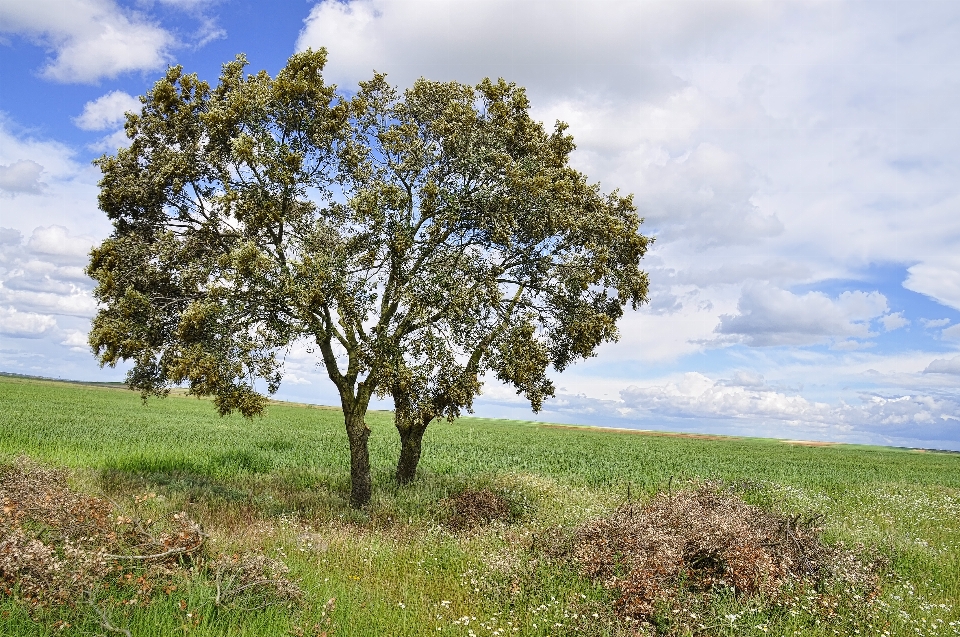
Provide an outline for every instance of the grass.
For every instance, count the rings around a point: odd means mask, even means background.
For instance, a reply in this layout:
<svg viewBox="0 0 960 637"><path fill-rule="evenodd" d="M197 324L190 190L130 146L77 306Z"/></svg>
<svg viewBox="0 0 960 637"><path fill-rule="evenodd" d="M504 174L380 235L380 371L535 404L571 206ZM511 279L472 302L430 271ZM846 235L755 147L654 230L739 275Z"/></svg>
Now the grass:
<svg viewBox="0 0 960 637"><path fill-rule="evenodd" d="M205 526L217 551L257 550L283 560L306 592L304 604L250 612L212 607L210 582L193 576L169 595L156 595L151 605L116 605L110 621L139 635L322 635L517 635L605 634L601 611L596 621L579 622L572 615L610 607L610 594L566 568L542 564L512 595L500 564L529 561L538 538L551 526L571 529L621 503L691 479L720 479L747 485L745 493L758 504L791 512L823 512L829 541L877 548L892 558L881 598L866 623L817 624L802 612L773 614L737 599L718 600L714 616L735 619L707 627L707 635L832 635L855 629L893 635L960 635L960 455L853 445L810 447L763 439L677 437L475 418L431 425L425 439L420 475L414 486L398 488L391 479L399 447L390 412L373 412L368 415L375 493L368 510L349 510L347 443L339 410L275 403L263 419L219 418L209 402L179 395L142 405L138 395L123 389L5 377L0 377L0 462L22 455L69 470L79 490L104 494L129 508L135 495L158 495L139 506L158 514L183 509ZM465 488L480 486L501 492L524 513L516 525L497 524L468 534L452 534L441 528L442 499ZM32 613L8 597L1 597L0 614L4 634L28 635L104 633L95 616L68 609Z"/></svg>

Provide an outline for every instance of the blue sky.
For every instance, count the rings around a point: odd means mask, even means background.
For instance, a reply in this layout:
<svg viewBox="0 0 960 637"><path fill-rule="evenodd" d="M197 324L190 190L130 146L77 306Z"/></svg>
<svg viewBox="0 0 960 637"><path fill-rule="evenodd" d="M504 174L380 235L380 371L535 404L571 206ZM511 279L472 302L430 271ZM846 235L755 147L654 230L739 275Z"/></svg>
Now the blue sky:
<svg viewBox="0 0 960 637"><path fill-rule="evenodd" d="M255 68L276 72L294 51L325 45L331 52L326 76L347 91L377 69L403 88L419 76L473 82L498 75L527 87L538 119L567 121L578 144L574 163L605 188L632 192L657 243L645 261L652 280L652 303L623 319L621 340L555 378L559 393L536 418L591 424L960 449L960 108L960 5L952 0L894 2L633 1L370 0L307 2L52 0L0 3L0 371L86 379L121 379L123 370L99 370L84 343L95 305L82 270L88 249L111 231L96 203L98 174L89 161L122 145L122 115L171 63L215 82L221 64L244 51ZM304 348L295 348L288 355L282 398L336 404L336 393ZM533 418L527 406L508 389L489 382L476 410L481 415Z"/></svg>

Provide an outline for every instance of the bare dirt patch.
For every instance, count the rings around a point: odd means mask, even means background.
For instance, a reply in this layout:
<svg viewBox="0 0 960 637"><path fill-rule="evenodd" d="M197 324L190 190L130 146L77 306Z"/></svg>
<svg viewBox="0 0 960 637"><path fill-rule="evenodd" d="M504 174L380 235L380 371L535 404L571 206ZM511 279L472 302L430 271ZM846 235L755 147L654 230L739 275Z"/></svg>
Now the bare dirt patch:
<svg viewBox="0 0 960 637"><path fill-rule="evenodd" d="M543 424L539 427L551 429L568 429L584 431L599 431L607 433L661 437L665 437L719 441L727 441L740 439L735 436L659 431L653 430L631 429L611 427L602 427L554 424Z"/></svg>
<svg viewBox="0 0 960 637"><path fill-rule="evenodd" d="M819 441L795 440L783 440L782 443L798 446L821 447L825 447L834 446L838 443Z"/></svg>

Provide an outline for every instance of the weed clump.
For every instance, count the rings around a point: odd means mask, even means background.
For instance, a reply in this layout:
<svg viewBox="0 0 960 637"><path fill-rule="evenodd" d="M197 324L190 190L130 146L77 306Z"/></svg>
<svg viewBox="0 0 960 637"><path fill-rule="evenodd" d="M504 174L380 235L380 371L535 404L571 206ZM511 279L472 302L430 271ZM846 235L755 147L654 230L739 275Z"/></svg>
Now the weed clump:
<svg viewBox="0 0 960 637"><path fill-rule="evenodd" d="M442 501L441 506L444 511L444 522L446 527L453 531L467 531L497 521L509 521L514 515L510 502L500 494L488 489L466 489Z"/></svg>
<svg viewBox="0 0 960 637"><path fill-rule="evenodd" d="M615 594L617 613L630 624L651 627L655 632L683 634L702 633L703 617L690 610L709 608L717 597L753 598L768 608L789 607L801 595L820 597L823 606L814 610L827 616L837 613L837 600L827 592L842 588L873 596L879 583L876 564L866 564L841 547L831 547L823 543L819 517L784 516L746 503L735 492L715 484L703 484L696 488L658 494L644 505L632 503L623 505L609 515L586 523L574 534L570 556L582 573Z"/></svg>

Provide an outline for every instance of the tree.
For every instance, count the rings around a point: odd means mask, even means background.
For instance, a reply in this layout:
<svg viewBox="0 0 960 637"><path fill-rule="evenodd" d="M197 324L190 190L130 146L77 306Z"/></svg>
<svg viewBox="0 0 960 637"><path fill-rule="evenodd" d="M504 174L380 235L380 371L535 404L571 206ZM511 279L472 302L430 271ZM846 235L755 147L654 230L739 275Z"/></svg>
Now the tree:
<svg viewBox="0 0 960 637"><path fill-rule="evenodd" d="M559 122L550 134L530 117L526 93L514 84L485 80L476 86L420 80L401 95L377 74L349 99L322 81L325 50L295 54L274 79L264 72L244 76L245 58L226 64L216 89L173 66L143 99L142 112L126 119L130 147L96 161L103 173L99 203L115 225L113 234L92 252L88 272L97 282L98 311L89 340L102 365L133 360L127 383L145 395L164 395L172 385L186 384L192 394L213 396L220 413L258 414L282 380L282 353L299 343L310 342L340 394L351 457L351 505L363 506L372 494L365 415L373 395L393 395L402 445L397 477L405 482L415 474L423 431L434 417L454 417L471 405L486 370L526 395L535 409L554 392L546 368L561 370L617 336L616 323L628 302L635 307L646 300L647 278L638 265L648 245L630 197L603 193L568 165L574 142Z"/></svg>

